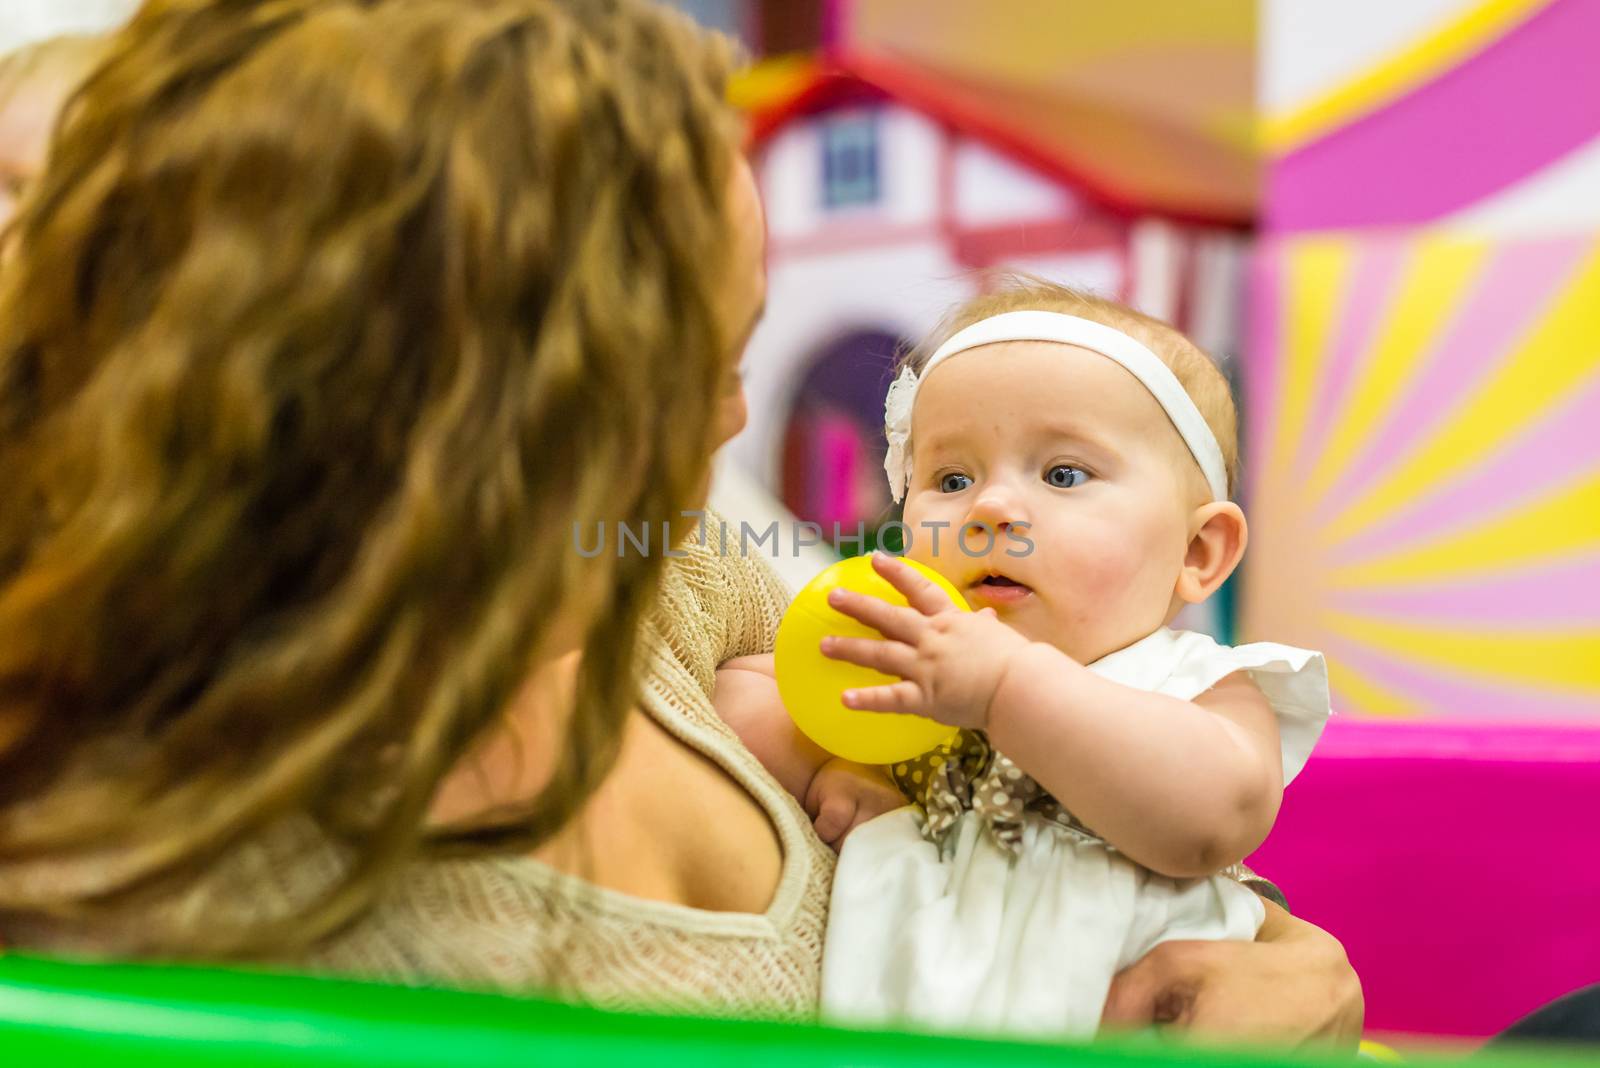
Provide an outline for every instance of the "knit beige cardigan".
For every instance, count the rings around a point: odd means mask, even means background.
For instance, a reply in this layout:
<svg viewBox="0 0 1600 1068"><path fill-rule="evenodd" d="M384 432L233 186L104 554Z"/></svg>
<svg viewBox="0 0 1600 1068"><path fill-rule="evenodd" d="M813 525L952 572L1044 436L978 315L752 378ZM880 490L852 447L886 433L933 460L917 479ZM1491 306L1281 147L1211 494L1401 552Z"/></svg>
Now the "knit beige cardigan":
<svg viewBox="0 0 1600 1068"><path fill-rule="evenodd" d="M814 1017L819 997L820 963L834 856L816 837L803 810L720 721L710 704L716 666L731 657L771 651L788 593L763 559L721 552L714 536L667 566L659 603L645 629L642 709L674 736L724 769L769 814L783 849L782 875L770 905L762 914L715 912L638 898L600 888L525 856L415 861L397 874L372 909L303 958L281 962L297 970L376 978L405 983L544 992L605 1006L799 1018ZM282 915L336 877L347 858L304 826L286 823L280 830L233 851L178 897L151 905L166 923L192 924ZM116 952L102 937L91 944L65 930L10 930L12 945L48 952Z"/></svg>

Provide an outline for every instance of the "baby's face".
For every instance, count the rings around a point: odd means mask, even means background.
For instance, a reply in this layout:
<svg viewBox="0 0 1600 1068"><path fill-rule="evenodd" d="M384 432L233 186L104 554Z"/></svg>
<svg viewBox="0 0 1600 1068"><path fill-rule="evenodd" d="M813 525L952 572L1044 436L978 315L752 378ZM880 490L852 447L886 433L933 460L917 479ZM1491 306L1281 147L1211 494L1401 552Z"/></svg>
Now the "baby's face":
<svg viewBox="0 0 1600 1068"><path fill-rule="evenodd" d="M1007 342L960 353L939 364L918 389L912 429L912 477L903 518L911 530L908 555L935 568L960 589L974 608L993 607L1000 618L1031 639L1051 643L1084 664L1123 647L1163 626L1178 603L1174 592L1186 555L1195 508L1207 500L1200 471L1161 406L1127 370L1103 355L1079 347L1045 342ZM996 532L992 548L978 556L991 539L973 529L978 523ZM931 524L946 523L935 551Z"/></svg>
<svg viewBox="0 0 1600 1068"><path fill-rule="evenodd" d="M10 221L23 191L36 177L44 158L53 121L69 86L46 82L25 84L0 107L0 228Z"/></svg>

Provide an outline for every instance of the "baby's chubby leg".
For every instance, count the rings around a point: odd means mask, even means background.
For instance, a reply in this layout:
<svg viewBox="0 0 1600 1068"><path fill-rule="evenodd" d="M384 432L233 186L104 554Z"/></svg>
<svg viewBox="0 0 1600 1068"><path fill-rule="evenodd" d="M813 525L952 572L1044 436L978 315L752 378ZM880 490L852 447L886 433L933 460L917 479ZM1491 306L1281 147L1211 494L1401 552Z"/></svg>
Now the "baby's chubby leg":
<svg viewBox="0 0 1600 1068"><path fill-rule="evenodd" d="M802 733L785 710L777 687L773 654L732 658L717 669L712 703L721 718L774 777L808 811L818 836L837 850L850 831L867 820L907 803L882 768L858 764L830 755Z"/></svg>
<svg viewBox="0 0 1600 1068"><path fill-rule="evenodd" d="M799 732L783 707L777 686L773 654L734 657L716 669L712 703L718 715L788 792L802 801L813 777L828 755Z"/></svg>

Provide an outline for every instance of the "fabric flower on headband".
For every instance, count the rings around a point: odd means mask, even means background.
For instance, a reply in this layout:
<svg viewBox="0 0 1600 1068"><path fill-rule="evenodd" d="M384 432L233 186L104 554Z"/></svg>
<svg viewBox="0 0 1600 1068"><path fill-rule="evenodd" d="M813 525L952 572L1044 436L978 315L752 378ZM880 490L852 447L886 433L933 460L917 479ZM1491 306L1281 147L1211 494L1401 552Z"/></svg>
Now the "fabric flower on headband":
<svg viewBox="0 0 1600 1068"><path fill-rule="evenodd" d="M888 446L884 466L894 503L903 501L909 484L910 470L909 443L912 411L918 379L911 367L905 366L890 386L885 401L885 433Z"/></svg>

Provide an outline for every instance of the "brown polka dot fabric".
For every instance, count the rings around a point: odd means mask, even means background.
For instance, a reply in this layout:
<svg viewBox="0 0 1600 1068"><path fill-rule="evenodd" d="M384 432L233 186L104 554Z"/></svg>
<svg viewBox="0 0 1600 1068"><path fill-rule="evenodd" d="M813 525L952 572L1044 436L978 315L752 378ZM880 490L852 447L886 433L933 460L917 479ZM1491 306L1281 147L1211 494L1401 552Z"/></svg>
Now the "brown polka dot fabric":
<svg viewBox="0 0 1600 1068"><path fill-rule="evenodd" d="M1005 755L995 750L982 732L964 730L938 748L914 760L894 765L890 770L902 793L924 811L923 835L940 846L963 811L974 810L984 819L986 829L996 843L1014 854L1021 850L1023 814L1030 811L1080 836L1100 841L1099 836L1080 822Z"/></svg>
<svg viewBox="0 0 1600 1068"><path fill-rule="evenodd" d="M1107 849L1116 849L1068 811L1010 759L992 747L983 732L962 730L954 738L921 757L889 767L891 775L905 797L924 811L923 836L942 848L961 813L970 809L980 814L993 841L1014 855L1020 854L1024 813L1032 812L1079 838L1104 844ZM1288 910L1287 902L1279 888L1239 862L1218 873L1237 880Z"/></svg>

